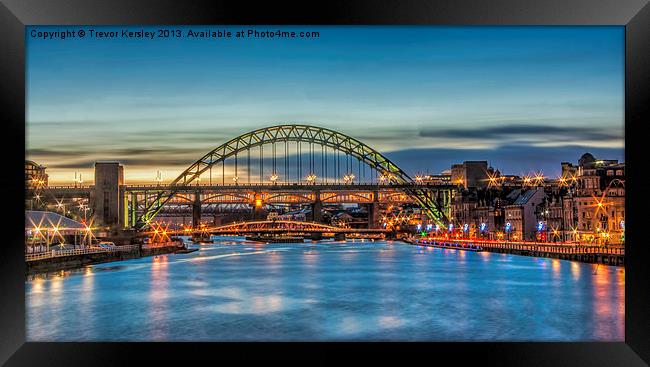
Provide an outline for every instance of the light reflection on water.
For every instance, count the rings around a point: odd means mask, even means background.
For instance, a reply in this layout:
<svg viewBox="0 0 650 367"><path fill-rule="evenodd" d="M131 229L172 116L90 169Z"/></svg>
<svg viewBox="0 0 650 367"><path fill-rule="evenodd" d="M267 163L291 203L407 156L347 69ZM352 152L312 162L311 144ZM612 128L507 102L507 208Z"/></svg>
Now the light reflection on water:
<svg viewBox="0 0 650 367"><path fill-rule="evenodd" d="M98 265L78 270L30 277L26 280L27 332L29 341L110 340L386 340L525 340L622 341L624 333L624 268L549 259L412 246L399 243L353 242L257 245L241 241L206 245L192 254L166 255Z"/></svg>

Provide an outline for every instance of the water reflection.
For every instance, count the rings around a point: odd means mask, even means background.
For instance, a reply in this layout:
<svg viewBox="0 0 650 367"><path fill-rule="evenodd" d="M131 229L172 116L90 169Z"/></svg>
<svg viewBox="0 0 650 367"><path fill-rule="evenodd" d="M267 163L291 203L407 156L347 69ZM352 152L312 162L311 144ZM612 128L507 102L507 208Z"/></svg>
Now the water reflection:
<svg viewBox="0 0 650 367"><path fill-rule="evenodd" d="M31 277L26 282L28 341L103 340L203 340L458 340L621 341L624 334L624 268L484 252L479 253L382 242L354 242L256 245L251 243L231 241L203 246L201 251L182 255L167 255L92 266L81 270Z"/></svg>
<svg viewBox="0 0 650 367"><path fill-rule="evenodd" d="M167 300L169 295L168 282L168 255L156 256L152 259L149 298L149 309L147 316L149 323L150 336L152 340L164 340L168 337L167 328Z"/></svg>

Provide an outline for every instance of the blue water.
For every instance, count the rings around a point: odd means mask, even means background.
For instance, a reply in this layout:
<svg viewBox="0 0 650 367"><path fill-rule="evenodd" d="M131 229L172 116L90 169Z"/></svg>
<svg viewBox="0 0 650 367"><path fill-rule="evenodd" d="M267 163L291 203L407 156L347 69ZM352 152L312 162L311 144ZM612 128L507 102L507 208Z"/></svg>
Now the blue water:
<svg viewBox="0 0 650 367"><path fill-rule="evenodd" d="M225 242L202 247L200 251L189 254L167 255L97 265L79 270L36 276L26 281L27 336L29 341L118 341L327 340L526 341L622 341L624 337L624 269L550 259L416 247L398 242L351 242L259 245L251 242Z"/></svg>

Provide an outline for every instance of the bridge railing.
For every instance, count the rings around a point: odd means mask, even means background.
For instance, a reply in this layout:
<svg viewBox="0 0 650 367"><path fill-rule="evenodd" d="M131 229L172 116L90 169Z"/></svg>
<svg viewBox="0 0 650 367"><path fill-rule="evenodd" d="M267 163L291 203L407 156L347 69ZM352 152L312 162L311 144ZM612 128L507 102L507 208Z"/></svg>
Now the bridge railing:
<svg viewBox="0 0 650 367"><path fill-rule="evenodd" d="M323 183L293 182L287 183L252 183L248 184L240 183L218 183L212 184L208 183L181 185L174 185L174 188L186 189L197 188L220 188L224 187L233 188L266 187L290 187L294 186L305 187L355 187L359 186L392 187L398 188L409 187L443 187L452 186L449 184L411 183L396 184L390 183L366 182L334 183ZM172 187L168 184L130 184L124 186L128 189L136 189L138 188L156 190L157 189L163 190Z"/></svg>
<svg viewBox="0 0 650 367"><path fill-rule="evenodd" d="M49 186L45 186L41 187L42 190L53 189L90 189L94 186L92 185L85 185L81 186L77 185L78 186L70 185L47 185Z"/></svg>

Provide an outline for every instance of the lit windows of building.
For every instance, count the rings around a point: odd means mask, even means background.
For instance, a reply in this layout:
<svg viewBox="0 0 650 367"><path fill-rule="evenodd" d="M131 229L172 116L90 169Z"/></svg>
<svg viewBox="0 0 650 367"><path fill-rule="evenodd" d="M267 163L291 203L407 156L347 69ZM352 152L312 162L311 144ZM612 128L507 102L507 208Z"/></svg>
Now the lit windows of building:
<svg viewBox="0 0 650 367"><path fill-rule="evenodd" d="M25 160L25 184L26 188L37 188L44 187L48 185L48 176L45 171L46 167L29 160Z"/></svg>

